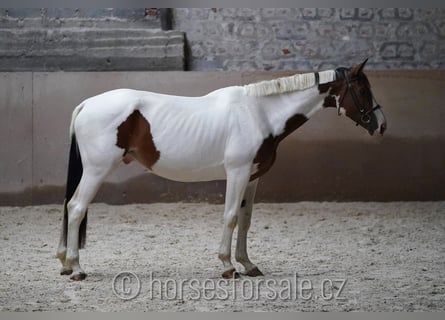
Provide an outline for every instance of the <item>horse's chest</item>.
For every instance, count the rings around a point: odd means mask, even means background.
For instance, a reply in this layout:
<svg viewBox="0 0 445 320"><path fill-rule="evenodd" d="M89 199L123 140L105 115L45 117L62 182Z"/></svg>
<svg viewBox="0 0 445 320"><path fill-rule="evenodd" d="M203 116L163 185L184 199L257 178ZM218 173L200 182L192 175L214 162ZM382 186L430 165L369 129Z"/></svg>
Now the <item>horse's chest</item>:
<svg viewBox="0 0 445 320"><path fill-rule="evenodd" d="M279 138L270 135L264 139L257 152L253 162L257 167L256 172L251 176L251 180L255 180L257 178L261 176L265 173L271 168L275 161L276 157L276 152L279 142Z"/></svg>
<svg viewBox="0 0 445 320"><path fill-rule="evenodd" d="M254 159L254 162L257 166L257 170L251 177L251 181L261 176L267 172L271 168L274 163L276 158L277 150L279 143L286 137L298 128L308 120L304 115L296 114L288 119L285 124L283 131L278 135L269 134L263 141L258 150Z"/></svg>

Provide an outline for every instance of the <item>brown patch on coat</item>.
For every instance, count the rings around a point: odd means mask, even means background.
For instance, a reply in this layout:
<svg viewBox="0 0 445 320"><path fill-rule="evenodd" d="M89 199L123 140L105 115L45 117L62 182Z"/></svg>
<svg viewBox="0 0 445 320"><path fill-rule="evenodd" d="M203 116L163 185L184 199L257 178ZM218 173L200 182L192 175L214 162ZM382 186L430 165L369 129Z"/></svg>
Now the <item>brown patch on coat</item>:
<svg viewBox="0 0 445 320"><path fill-rule="evenodd" d="M258 165L258 170L250 178L251 181L258 178L264 174L271 168L274 163L276 159L276 151L279 144L282 140L302 125L308 120L303 114L297 114L287 120L284 131L279 136L274 136L271 134L263 140L263 142L258 150L253 163Z"/></svg>
<svg viewBox="0 0 445 320"><path fill-rule="evenodd" d="M324 84L320 84L318 85L318 89L320 94L326 93L330 88L331 87L331 83L326 83Z"/></svg>
<svg viewBox="0 0 445 320"><path fill-rule="evenodd" d="M324 107L332 107L336 108L337 107L337 103L335 97L331 95L329 95L324 99L323 106Z"/></svg>
<svg viewBox="0 0 445 320"><path fill-rule="evenodd" d="M337 106L336 100L334 96L340 96L344 82L342 79L324 84L320 84L318 87L320 95L321 94L328 93L328 95L324 100L323 107L332 107L336 108Z"/></svg>
<svg viewBox="0 0 445 320"><path fill-rule="evenodd" d="M124 149L123 158L124 162L128 162L128 153L149 169L160 159L160 153L157 149L154 143L149 122L142 115L139 110L135 110L132 114L130 114L126 120L117 128L117 141L116 145L120 148Z"/></svg>

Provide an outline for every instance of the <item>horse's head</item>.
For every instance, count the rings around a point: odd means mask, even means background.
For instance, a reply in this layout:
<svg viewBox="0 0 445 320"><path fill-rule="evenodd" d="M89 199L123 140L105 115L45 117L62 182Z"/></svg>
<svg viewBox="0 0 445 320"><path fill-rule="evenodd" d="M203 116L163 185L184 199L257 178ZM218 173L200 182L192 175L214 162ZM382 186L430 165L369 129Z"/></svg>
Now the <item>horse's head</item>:
<svg viewBox="0 0 445 320"><path fill-rule="evenodd" d="M370 84L366 76L362 71L367 61L366 59L363 63L351 68L340 68L336 69L336 80L330 86L329 96L325 103L326 106L332 106L337 108L339 115L344 114L351 119L358 125L363 126L372 136L376 130L381 134L386 130L387 126L386 120L380 106L375 100L371 90Z"/></svg>

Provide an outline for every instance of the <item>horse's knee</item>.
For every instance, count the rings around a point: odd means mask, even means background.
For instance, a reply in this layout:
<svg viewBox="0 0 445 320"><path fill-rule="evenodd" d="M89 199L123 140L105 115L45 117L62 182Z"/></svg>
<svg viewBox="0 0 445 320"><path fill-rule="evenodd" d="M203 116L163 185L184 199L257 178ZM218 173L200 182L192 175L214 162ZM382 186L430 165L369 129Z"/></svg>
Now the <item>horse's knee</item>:
<svg viewBox="0 0 445 320"><path fill-rule="evenodd" d="M80 224L85 215L86 209L76 203L72 201L70 201L67 206L68 212L68 225L74 226L75 225Z"/></svg>
<svg viewBox="0 0 445 320"><path fill-rule="evenodd" d="M227 224L228 227L233 230L236 227L237 223L237 216L235 216L229 220Z"/></svg>
<svg viewBox="0 0 445 320"><path fill-rule="evenodd" d="M245 234L247 234L248 230L250 229L251 223L252 222L248 221L243 220L245 221L240 222L238 226L239 230L237 231Z"/></svg>
<svg viewBox="0 0 445 320"><path fill-rule="evenodd" d="M236 227L238 219L236 212L230 212L225 216L224 221L225 226L233 230Z"/></svg>

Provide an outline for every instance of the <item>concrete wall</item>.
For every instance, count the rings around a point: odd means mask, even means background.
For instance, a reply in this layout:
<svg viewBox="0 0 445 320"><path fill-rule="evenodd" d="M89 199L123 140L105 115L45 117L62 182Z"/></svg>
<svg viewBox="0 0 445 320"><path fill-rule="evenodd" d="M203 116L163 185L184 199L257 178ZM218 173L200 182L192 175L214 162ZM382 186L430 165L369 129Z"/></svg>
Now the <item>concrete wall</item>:
<svg viewBox="0 0 445 320"><path fill-rule="evenodd" d="M105 8L101 9L95 8L82 9L62 8L9 9L1 8L0 13L0 71L125 71L149 71L184 70L184 47L185 43L184 34L179 31L160 31L160 22L158 10L152 10L141 8Z"/></svg>
<svg viewBox="0 0 445 320"><path fill-rule="evenodd" d="M344 117L337 117L335 110L323 110L283 142L279 149L278 159L273 169L262 178L258 190L257 201L344 200L445 200L445 127L445 71L368 71L377 98L384 108L389 127L384 137L372 137ZM289 72L69 72L44 73L17 72L13 73L0 73L0 199L0 205L21 205L63 202L69 143L68 126L72 109L85 98L104 91L122 87L148 90L172 94L196 96L224 86L247 83L289 74ZM175 183L152 175L135 163L120 168L109 177L95 200L113 203L168 201L200 201L223 202L224 182L194 183Z"/></svg>
<svg viewBox="0 0 445 320"><path fill-rule="evenodd" d="M273 70L303 70L326 69L357 62L370 56L369 69L430 69L445 68L445 8L255 8L175 8L175 29L186 33L189 47L189 69L194 70L228 70L232 71Z"/></svg>

